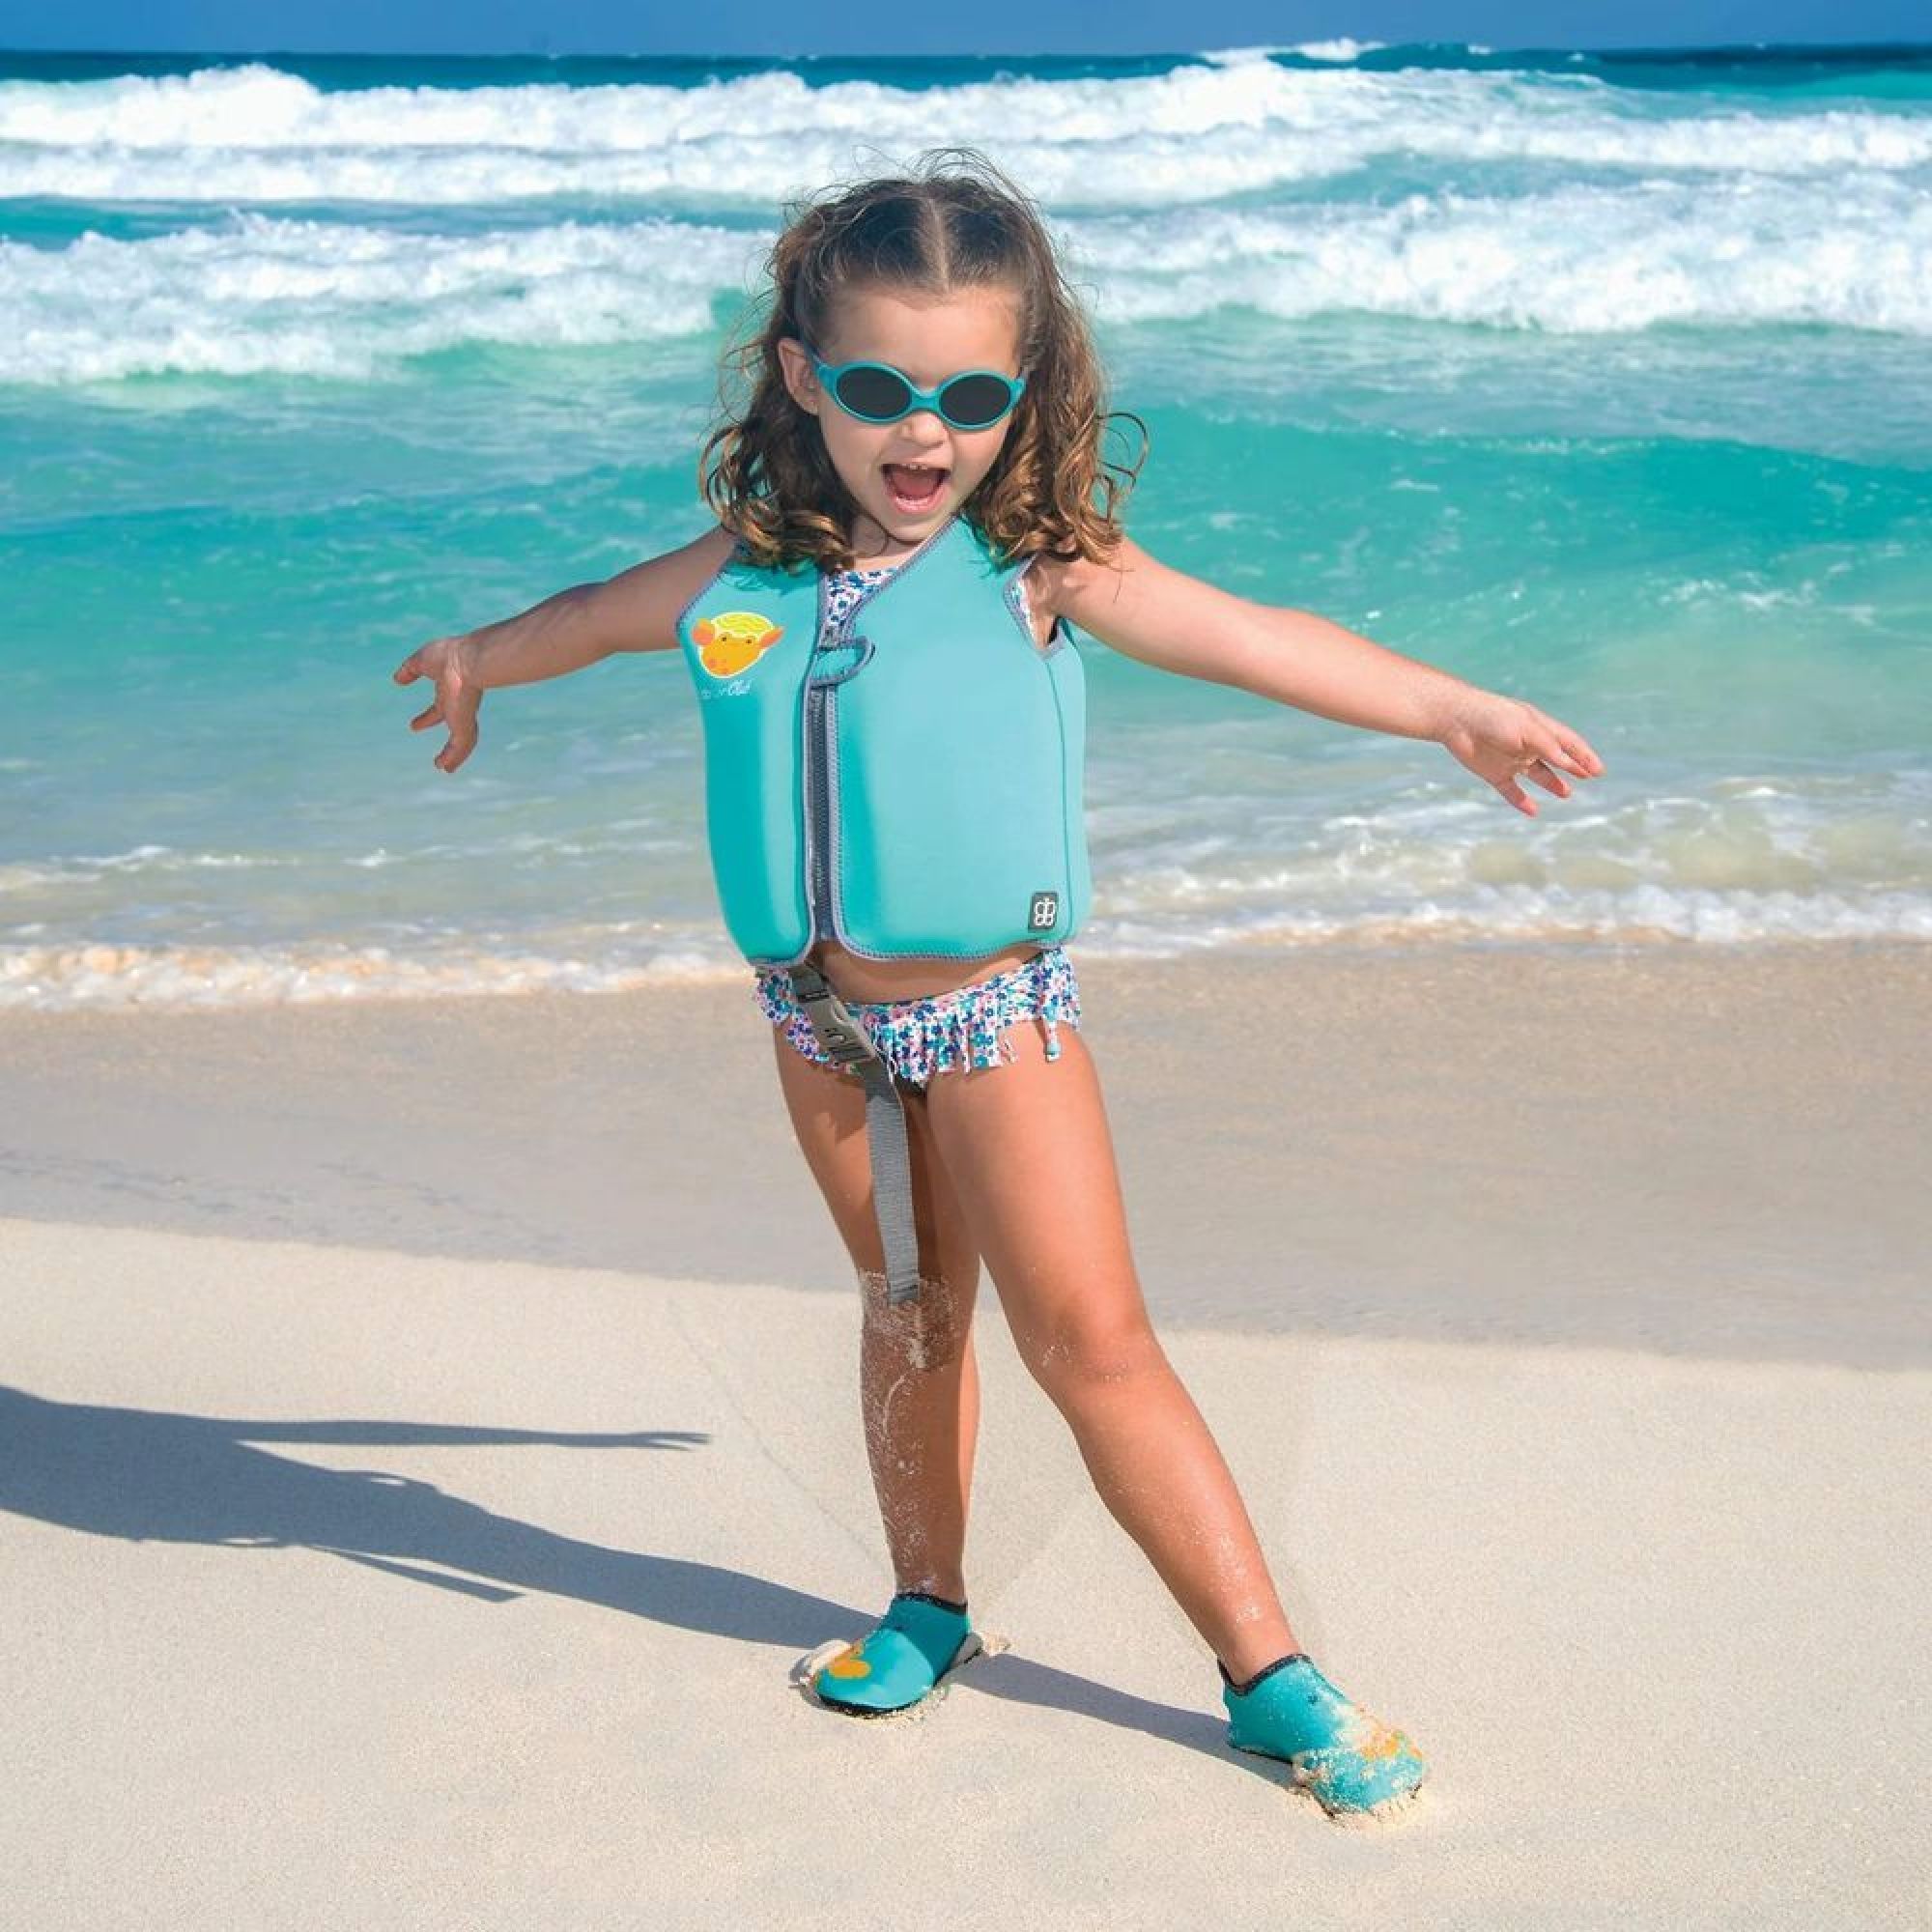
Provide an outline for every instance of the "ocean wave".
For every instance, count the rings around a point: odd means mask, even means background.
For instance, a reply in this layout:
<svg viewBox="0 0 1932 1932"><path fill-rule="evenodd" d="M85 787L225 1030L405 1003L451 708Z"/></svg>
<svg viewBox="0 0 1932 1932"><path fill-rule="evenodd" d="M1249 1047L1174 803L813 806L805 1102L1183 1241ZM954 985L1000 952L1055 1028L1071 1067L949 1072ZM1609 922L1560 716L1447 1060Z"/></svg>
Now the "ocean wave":
<svg viewBox="0 0 1932 1932"><path fill-rule="evenodd" d="M1094 221L1073 231L1085 262L1099 273L1105 311L1116 320L1190 318L1238 304L1286 319L1344 311L1565 333L1628 332L1669 322L1713 326L1828 325L1932 336L1932 201L1883 176L1784 186L1769 197L1754 183L1580 185L1514 196L1411 192L1389 206L1152 213L1129 223Z"/></svg>
<svg viewBox="0 0 1932 1932"><path fill-rule="evenodd" d="M0 195L124 204L307 202L479 205L555 196L676 197L681 205L769 209L779 196L950 141L990 144L1040 198L1062 208L1183 205L1350 174L1387 156L1471 163L1540 162L1601 170L1782 178L1914 170L1932 164L1932 119L1908 112L1839 105L1822 109L1697 95L1632 96L1588 75L1436 69L1286 68L1265 59L1185 65L1160 73L1107 78L1017 76L920 90L851 78L813 87L791 71L760 72L692 88L640 84L326 90L265 64L88 82L0 82Z"/></svg>
<svg viewBox="0 0 1932 1932"><path fill-rule="evenodd" d="M329 1003L377 998L443 998L539 992L619 992L648 985L715 983L743 977L744 964L736 953L669 952L646 961L621 965L600 964L534 950L514 953L450 947L415 954L384 947L307 946L127 945L98 942L35 946L0 946L0 1009L179 1009Z"/></svg>
<svg viewBox="0 0 1932 1932"><path fill-rule="evenodd" d="M0 382L59 385L161 373L246 376L271 373L365 379L386 363L468 345L604 345L689 334L708 327L714 294L734 284L747 269L745 238L696 223L560 224L467 236L429 235L240 213L224 223L137 242L86 234L58 252L0 242Z"/></svg>
<svg viewBox="0 0 1932 1932"><path fill-rule="evenodd" d="M1345 311L1551 333L1629 332L1669 323L1719 327L1811 324L1932 337L1932 205L1881 177L1760 195L1746 184L1574 186L1516 197L1411 193L1386 208L1227 209L1065 221L1060 234L1102 323L1198 319L1239 307L1289 320ZM366 378L384 365L469 345L587 346L643 342L706 332L716 300L743 298L770 238L694 221L580 222L440 235L240 212L219 222L144 240L85 234L59 250L0 242L0 382L56 385L162 373Z"/></svg>
<svg viewBox="0 0 1932 1932"><path fill-rule="evenodd" d="M1238 724L1141 727L1132 766L1109 759L1093 771L1088 811L1096 893L1077 945L1095 957L1179 957L1204 950L1338 944L1599 945L1932 942L1932 773L1874 759L1868 769L1741 770L1710 781L1662 768L1623 777L1623 794L1585 791L1526 824L1458 778L1368 781L1351 747L1286 770L1276 731ZM668 856L588 839L599 864L572 871L570 891L529 907L526 925L483 931L450 903L412 897L407 929L371 926L369 891L324 868L295 892L240 878L218 903L169 879L127 877L109 900L89 890L103 867L144 870L235 854L151 847L19 865L10 886L9 945L0 946L0 1008L219 1006L543 991L616 992L658 982L719 982L745 971L721 923L693 895L689 852L679 853L675 887L661 869ZM465 861L481 875L496 868L492 851L475 848ZM623 919L597 918L584 908L622 903ZM257 867L296 857L260 852Z"/></svg>
<svg viewBox="0 0 1932 1932"><path fill-rule="evenodd" d="M1229 66L1266 61L1275 56L1289 56L1314 61L1343 64L1358 61L1365 53L1385 49L1390 43L1378 41L1365 42L1342 37L1295 43L1244 46L1204 51L1198 57L1211 65Z"/></svg>

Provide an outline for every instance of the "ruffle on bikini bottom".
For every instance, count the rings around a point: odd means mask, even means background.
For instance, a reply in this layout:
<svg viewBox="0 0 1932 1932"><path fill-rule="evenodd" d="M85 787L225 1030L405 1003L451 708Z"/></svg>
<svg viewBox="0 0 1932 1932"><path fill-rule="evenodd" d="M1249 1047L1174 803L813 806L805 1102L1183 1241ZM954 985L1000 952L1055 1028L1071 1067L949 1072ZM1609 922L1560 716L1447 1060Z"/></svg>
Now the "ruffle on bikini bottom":
<svg viewBox="0 0 1932 1932"><path fill-rule="evenodd" d="M1055 946L1000 974L942 995L897 1002L844 1003L897 1078L923 1087L936 1073L961 1066L982 1068L1015 1061L1009 1030L1021 1021L1038 1019L1045 1029L1045 1058L1057 1061L1063 1051L1056 1027L1062 1022L1077 1028L1081 1021L1080 998L1072 961L1062 947ZM757 968L753 992L761 1009L804 1057L828 1065L807 1015L799 1009L787 968Z"/></svg>

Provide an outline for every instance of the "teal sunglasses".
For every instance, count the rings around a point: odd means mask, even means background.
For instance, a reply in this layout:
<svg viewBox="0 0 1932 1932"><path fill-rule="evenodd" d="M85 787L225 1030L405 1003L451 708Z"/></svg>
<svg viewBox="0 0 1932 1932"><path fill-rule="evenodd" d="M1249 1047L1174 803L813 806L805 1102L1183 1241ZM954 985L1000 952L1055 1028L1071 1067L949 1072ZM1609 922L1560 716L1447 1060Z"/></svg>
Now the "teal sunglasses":
<svg viewBox="0 0 1932 1932"><path fill-rule="evenodd" d="M971 431L988 428L1002 420L1016 405L1026 386L1025 379L983 369L956 373L929 391L919 389L901 371L879 362L858 361L833 366L824 362L815 349L801 337L819 383L846 413L870 424L890 424L918 410L931 410L955 430Z"/></svg>

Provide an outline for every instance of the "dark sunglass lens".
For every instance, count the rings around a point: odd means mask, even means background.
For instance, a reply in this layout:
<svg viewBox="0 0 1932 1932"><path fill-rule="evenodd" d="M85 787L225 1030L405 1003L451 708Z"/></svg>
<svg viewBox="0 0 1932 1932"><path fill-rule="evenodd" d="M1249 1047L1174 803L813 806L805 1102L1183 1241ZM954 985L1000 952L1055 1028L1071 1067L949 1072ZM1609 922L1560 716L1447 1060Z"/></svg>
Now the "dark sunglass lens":
<svg viewBox="0 0 1932 1932"><path fill-rule="evenodd" d="M947 412L954 422L967 427L988 424L998 419L1008 407L1010 391L1008 384L994 376L976 374L958 378L944 388L941 399Z"/></svg>
<svg viewBox="0 0 1932 1932"><path fill-rule="evenodd" d="M903 411L910 397L905 384L891 371L875 367L861 367L846 371L837 380L838 400L854 412L867 417L893 418Z"/></svg>

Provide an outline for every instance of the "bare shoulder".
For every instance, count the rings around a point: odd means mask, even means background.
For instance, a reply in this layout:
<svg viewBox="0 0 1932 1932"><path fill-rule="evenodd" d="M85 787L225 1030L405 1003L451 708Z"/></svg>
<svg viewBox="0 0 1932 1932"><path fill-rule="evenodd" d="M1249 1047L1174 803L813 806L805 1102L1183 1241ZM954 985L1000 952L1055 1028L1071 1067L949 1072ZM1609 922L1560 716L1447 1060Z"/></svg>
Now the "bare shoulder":
<svg viewBox="0 0 1932 1932"><path fill-rule="evenodd" d="M1041 554L1033 573L1038 587L1037 601L1057 616L1087 628L1087 619L1120 601L1133 573L1160 566L1125 533L1110 555L1097 559L1082 555L1067 560Z"/></svg>
<svg viewBox="0 0 1932 1932"><path fill-rule="evenodd" d="M1037 554L1027 575L1027 597L1031 608L1056 615L1074 616L1071 606L1089 593L1097 574L1106 571L1107 564L1084 557L1063 558L1044 551Z"/></svg>
<svg viewBox="0 0 1932 1932"><path fill-rule="evenodd" d="M609 600L609 631L620 639L616 649L630 653L677 649L677 623L684 611L730 557L736 540L733 533L719 524L686 545L626 568L605 582L600 594Z"/></svg>

